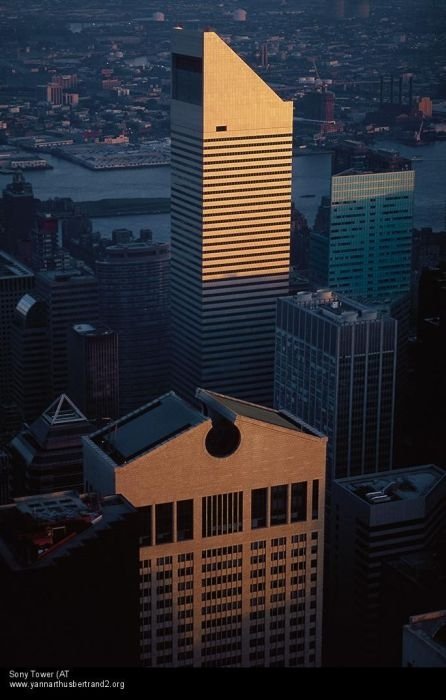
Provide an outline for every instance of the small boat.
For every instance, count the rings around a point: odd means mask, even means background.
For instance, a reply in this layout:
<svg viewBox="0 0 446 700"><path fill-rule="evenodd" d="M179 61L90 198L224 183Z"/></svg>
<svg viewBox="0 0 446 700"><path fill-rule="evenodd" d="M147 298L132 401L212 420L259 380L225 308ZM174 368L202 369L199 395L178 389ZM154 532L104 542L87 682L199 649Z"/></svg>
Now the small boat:
<svg viewBox="0 0 446 700"><path fill-rule="evenodd" d="M305 195L300 195L301 198L312 198L316 196L315 194L303 194Z"/></svg>

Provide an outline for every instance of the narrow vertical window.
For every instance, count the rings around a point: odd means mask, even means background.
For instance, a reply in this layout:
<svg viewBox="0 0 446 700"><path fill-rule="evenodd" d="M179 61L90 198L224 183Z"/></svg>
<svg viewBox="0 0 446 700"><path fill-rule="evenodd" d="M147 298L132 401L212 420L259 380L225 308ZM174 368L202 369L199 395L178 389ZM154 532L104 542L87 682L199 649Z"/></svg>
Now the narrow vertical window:
<svg viewBox="0 0 446 700"><path fill-rule="evenodd" d="M291 491L291 522L296 522L305 521L307 517L307 482L301 482L292 484Z"/></svg>
<svg viewBox="0 0 446 700"><path fill-rule="evenodd" d="M181 541L193 539L193 499L189 499L177 502L177 540Z"/></svg>
<svg viewBox="0 0 446 700"><path fill-rule="evenodd" d="M287 520L287 495L288 489L287 485L282 485L278 486L271 487L271 526L276 525L286 524Z"/></svg>
<svg viewBox="0 0 446 700"><path fill-rule="evenodd" d="M252 529L262 528L267 526L267 488L253 489L251 495L251 525Z"/></svg>
<svg viewBox="0 0 446 700"><path fill-rule="evenodd" d="M317 480L313 480L312 491L312 519L317 520L319 516L319 480L315 479Z"/></svg>
<svg viewBox="0 0 446 700"><path fill-rule="evenodd" d="M159 544L173 542L173 503L157 504L155 513L156 517L156 543Z"/></svg>
<svg viewBox="0 0 446 700"><path fill-rule="evenodd" d="M151 521L152 515L152 506L143 506L138 509L139 524L139 528L140 546L148 546L152 544L152 525Z"/></svg>

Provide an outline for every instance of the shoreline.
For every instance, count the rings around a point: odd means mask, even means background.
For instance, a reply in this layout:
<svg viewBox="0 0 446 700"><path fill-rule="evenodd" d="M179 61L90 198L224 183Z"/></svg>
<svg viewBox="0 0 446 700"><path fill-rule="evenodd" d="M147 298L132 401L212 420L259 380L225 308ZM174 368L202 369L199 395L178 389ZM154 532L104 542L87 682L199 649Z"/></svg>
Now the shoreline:
<svg viewBox="0 0 446 700"><path fill-rule="evenodd" d="M162 214L166 214L170 212L170 198L129 198L107 199L74 202L75 206L79 208L85 215L92 219L99 218L139 215Z"/></svg>

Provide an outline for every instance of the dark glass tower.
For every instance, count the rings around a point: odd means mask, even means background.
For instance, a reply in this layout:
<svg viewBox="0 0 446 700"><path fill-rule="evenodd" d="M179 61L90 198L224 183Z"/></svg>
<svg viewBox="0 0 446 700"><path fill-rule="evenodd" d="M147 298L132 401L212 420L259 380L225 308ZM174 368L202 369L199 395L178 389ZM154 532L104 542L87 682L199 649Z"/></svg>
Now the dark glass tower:
<svg viewBox="0 0 446 700"><path fill-rule="evenodd" d="M169 387L169 367L170 317L169 291L170 249L168 244L152 243L138 243L108 247L106 260L97 261L101 321L119 333L119 366L120 414L125 414L165 392Z"/></svg>
<svg viewBox="0 0 446 700"><path fill-rule="evenodd" d="M74 324L83 322L96 323L98 319L98 291L96 278L90 273L84 270L71 269L65 272L47 271L40 272L36 278L36 290L41 298L46 302L48 310L50 337L51 390L53 399L59 394L67 391L68 383L68 332Z"/></svg>
<svg viewBox="0 0 446 700"><path fill-rule="evenodd" d="M19 410L22 420L28 422L35 420L49 403L51 397L50 392L50 342L47 307L45 303L31 294L26 294L20 300L15 310L11 330L12 368L12 397Z"/></svg>
<svg viewBox="0 0 446 700"><path fill-rule="evenodd" d="M69 336L69 395L89 419L101 425L105 421L119 417L119 375L118 352L118 334L102 324L76 324L71 330Z"/></svg>
<svg viewBox="0 0 446 700"><path fill-rule="evenodd" d="M12 367L11 334L12 322L17 304L22 296L27 292L33 289L35 281L34 276L31 271L5 252L0 251L0 443L8 441L18 428L16 412L12 404Z"/></svg>
<svg viewBox="0 0 446 700"><path fill-rule="evenodd" d="M335 478L373 472L392 467L397 338L397 322L379 307L368 306L326 290L313 293L302 292L279 300L277 314L275 384L275 407L285 409L328 436L327 457L327 481Z"/></svg>
<svg viewBox="0 0 446 700"><path fill-rule="evenodd" d="M31 233L33 228L35 216L35 200L33 194L32 185L24 179L23 174L19 172L14 174L12 183L8 184L3 191L3 211L5 231L2 237L0 234L0 247L10 253L18 255L26 264L31 265Z"/></svg>

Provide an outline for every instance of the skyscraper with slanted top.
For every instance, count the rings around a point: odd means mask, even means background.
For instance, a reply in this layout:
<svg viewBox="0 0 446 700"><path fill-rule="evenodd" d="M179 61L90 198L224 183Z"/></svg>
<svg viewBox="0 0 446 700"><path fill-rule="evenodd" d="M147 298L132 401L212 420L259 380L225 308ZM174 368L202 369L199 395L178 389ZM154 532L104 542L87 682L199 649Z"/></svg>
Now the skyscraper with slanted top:
<svg viewBox="0 0 446 700"><path fill-rule="evenodd" d="M193 398L196 386L200 386L264 404L272 402L275 304L277 298L288 294L293 114L291 102L285 102L212 31L192 32L179 30L174 33L172 63L173 87L171 115L172 130L172 300L174 335L174 387L183 397Z"/></svg>

